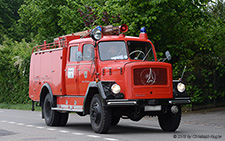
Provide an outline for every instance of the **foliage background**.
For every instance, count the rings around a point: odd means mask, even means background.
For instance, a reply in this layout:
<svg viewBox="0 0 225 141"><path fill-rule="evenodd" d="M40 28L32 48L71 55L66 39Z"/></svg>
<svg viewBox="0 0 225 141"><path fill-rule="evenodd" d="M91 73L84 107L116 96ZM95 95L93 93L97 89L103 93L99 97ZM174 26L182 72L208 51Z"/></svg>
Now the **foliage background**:
<svg viewBox="0 0 225 141"><path fill-rule="evenodd" d="M0 66L0 102L13 103L29 103L28 92L29 70L29 64L32 47L38 44L42 44L44 39L51 43L55 37L92 28L97 25L108 25L106 24L120 25L126 23L130 29L125 35L138 36L140 28L146 26L149 38L154 44L157 51L158 58L163 57L166 50L169 50L173 57L170 62L173 66L174 76L174 80L179 78L185 65L188 67L184 76L184 81L187 85L187 90L195 105L208 104L225 103L225 50L225 3L221 0L149 0L64 0L0 0L0 55L1 59Z"/></svg>

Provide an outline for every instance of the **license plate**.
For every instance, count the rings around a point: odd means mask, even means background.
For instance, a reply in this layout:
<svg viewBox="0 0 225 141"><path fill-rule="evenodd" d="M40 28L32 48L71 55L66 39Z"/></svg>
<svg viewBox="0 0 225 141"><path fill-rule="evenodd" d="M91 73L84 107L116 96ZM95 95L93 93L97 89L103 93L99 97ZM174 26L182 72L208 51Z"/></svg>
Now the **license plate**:
<svg viewBox="0 0 225 141"><path fill-rule="evenodd" d="M145 106L144 109L146 111L161 111L161 105L158 105L154 106Z"/></svg>

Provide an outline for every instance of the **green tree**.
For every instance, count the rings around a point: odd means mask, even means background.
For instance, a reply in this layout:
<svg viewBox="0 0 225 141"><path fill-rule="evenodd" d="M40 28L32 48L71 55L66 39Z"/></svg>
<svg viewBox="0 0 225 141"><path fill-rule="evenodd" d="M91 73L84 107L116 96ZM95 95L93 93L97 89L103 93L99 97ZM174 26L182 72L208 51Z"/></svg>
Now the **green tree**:
<svg viewBox="0 0 225 141"><path fill-rule="evenodd" d="M56 37L63 34L62 28L58 25L58 21L60 20L59 12L60 13L59 7L66 4L66 1L56 0L52 1L46 0L25 0L24 3L19 10L20 19L19 21L21 25L27 26L26 30L30 32L27 33L33 33L38 41L48 40L52 41L52 38Z"/></svg>
<svg viewBox="0 0 225 141"><path fill-rule="evenodd" d="M17 40L19 37L18 32L19 32L17 28L17 21L20 18L18 12L17 12L20 6L23 2L25 0L1 0L0 3L0 36L0 44L1 44L3 40L3 36L6 35L10 38Z"/></svg>

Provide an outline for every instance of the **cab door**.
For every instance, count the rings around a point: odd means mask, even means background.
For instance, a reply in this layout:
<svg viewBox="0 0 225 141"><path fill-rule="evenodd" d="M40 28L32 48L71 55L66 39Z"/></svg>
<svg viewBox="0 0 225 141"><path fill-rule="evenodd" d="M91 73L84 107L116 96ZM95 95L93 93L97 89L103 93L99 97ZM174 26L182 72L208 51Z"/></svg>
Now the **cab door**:
<svg viewBox="0 0 225 141"><path fill-rule="evenodd" d="M66 90L66 94L69 95L79 95L78 78L79 80L78 74L78 70L77 72L78 67L78 63L76 59L76 52L78 52L78 45L72 45L74 46L70 46L68 52L67 62L65 72L66 70L65 75Z"/></svg>
<svg viewBox="0 0 225 141"><path fill-rule="evenodd" d="M78 74L79 72L79 85L80 95L85 95L89 84L92 81L94 81L94 73L95 69L94 60L94 46L91 44L82 44L82 53L83 55L82 60L83 61L79 62Z"/></svg>

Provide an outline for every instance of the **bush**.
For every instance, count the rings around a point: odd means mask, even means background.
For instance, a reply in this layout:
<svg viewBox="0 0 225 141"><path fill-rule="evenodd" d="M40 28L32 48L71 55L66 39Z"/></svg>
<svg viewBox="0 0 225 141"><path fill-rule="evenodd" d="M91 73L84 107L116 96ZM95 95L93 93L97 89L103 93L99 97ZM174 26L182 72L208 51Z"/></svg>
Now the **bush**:
<svg viewBox="0 0 225 141"><path fill-rule="evenodd" d="M13 41L8 39L9 38L5 38L5 40L1 46L0 44L0 56L1 60L0 65L1 72L0 73L0 86L1 84L0 91L0 103L4 102L5 103L14 103L12 104L18 103L22 103L20 104L27 103L29 100L28 96L29 84L29 73L30 57L32 49L34 45L34 43L27 43L24 39L20 42Z"/></svg>

